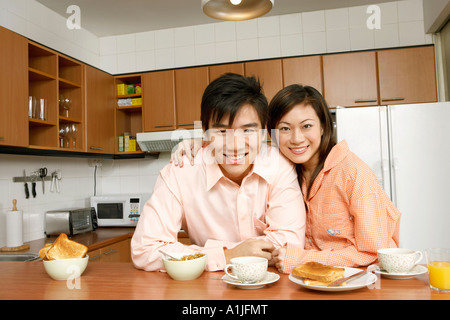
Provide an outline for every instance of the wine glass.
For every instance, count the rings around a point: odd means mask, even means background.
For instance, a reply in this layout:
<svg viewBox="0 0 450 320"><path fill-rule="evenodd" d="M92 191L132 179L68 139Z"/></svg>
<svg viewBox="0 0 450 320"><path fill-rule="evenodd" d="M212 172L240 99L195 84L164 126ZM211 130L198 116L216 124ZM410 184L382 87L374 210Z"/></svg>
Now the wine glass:
<svg viewBox="0 0 450 320"><path fill-rule="evenodd" d="M68 98L63 98L62 101L62 108L63 108L65 112L65 116L68 117L69 117L69 111L71 108L72 99Z"/></svg>
<svg viewBox="0 0 450 320"><path fill-rule="evenodd" d="M65 125L64 128L65 138L66 136L65 143L65 148L70 148L70 143L71 129L69 125Z"/></svg>
<svg viewBox="0 0 450 320"><path fill-rule="evenodd" d="M60 148L64 148L65 131L64 126L65 125L60 125L59 131L60 147Z"/></svg>
<svg viewBox="0 0 450 320"><path fill-rule="evenodd" d="M73 142L73 149L76 149L76 140L78 132L77 130L77 126L76 124L72 124L71 127L71 135Z"/></svg>

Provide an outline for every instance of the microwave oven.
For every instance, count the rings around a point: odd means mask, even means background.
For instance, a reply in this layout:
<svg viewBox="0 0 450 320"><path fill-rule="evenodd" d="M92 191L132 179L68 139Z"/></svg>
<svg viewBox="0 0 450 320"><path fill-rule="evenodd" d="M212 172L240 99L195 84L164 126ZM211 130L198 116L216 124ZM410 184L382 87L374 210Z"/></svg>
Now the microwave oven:
<svg viewBox="0 0 450 320"><path fill-rule="evenodd" d="M69 237L86 232L93 231L97 228L97 223L96 214L94 208L79 208L75 209L67 209L47 211L45 214L45 233L47 237L59 235L61 233L66 233Z"/></svg>
<svg viewBox="0 0 450 320"><path fill-rule="evenodd" d="M150 198L151 194L119 194L115 195L92 196L90 200L91 207L95 209L97 216L97 221L98 227L132 227L136 226L144 205Z"/></svg>

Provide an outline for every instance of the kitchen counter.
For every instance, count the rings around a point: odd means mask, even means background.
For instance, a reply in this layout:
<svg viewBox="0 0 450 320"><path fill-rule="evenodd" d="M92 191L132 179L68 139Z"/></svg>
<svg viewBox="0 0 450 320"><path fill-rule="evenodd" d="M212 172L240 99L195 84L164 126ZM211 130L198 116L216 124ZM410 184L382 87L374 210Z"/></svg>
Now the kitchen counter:
<svg viewBox="0 0 450 320"><path fill-rule="evenodd" d="M415 278L404 280L395 280L379 277L373 288L364 288L351 291L334 293L315 291L303 288L289 280L287 275L282 274L280 280L263 288L254 290L243 290L222 281L223 272L204 272L198 279L190 281L174 281L164 272L149 272L136 269L131 263L90 262L82 276L78 280L79 288L70 288L78 283L74 280L70 282L52 280L45 272L42 260L33 262L0 262L0 299L67 300L138 300L142 299L155 300L308 300L312 299L343 300L422 300L438 299L450 300L450 295L437 293L429 288L427 274L421 275ZM270 268L272 272L277 272L274 268Z"/></svg>
<svg viewBox="0 0 450 320"><path fill-rule="evenodd" d="M88 251L92 251L111 244L123 240L125 240L132 237L135 229L134 227L109 227L111 228L100 227L94 231L76 235L70 238L70 239L85 245L88 247ZM25 243L31 245L27 252L38 253L41 248L44 247L45 243L50 243L54 242L57 236L51 236L51 237L35 240Z"/></svg>

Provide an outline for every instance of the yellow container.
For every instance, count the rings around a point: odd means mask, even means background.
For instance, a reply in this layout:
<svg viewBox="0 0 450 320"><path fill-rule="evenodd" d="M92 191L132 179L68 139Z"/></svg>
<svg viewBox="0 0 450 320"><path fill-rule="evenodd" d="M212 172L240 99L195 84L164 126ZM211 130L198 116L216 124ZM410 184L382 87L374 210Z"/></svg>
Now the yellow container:
<svg viewBox="0 0 450 320"><path fill-rule="evenodd" d="M142 105L142 98L133 98L132 101L132 105L135 106Z"/></svg>
<svg viewBox="0 0 450 320"><path fill-rule="evenodd" d="M125 84L117 84L117 94L119 95L123 95L127 94L125 92Z"/></svg>

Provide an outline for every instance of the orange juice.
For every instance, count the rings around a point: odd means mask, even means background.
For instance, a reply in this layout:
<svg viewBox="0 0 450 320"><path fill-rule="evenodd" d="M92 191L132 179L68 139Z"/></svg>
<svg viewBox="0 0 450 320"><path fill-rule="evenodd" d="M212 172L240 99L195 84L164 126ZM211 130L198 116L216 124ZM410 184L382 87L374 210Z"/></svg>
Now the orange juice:
<svg viewBox="0 0 450 320"><path fill-rule="evenodd" d="M450 290L450 262L440 261L433 261L428 263L428 268L430 285L436 288L446 290Z"/></svg>

